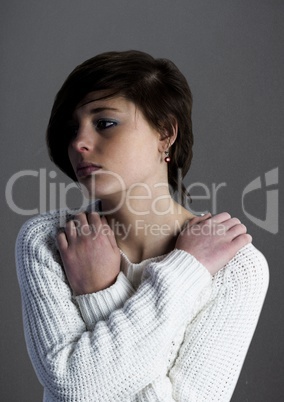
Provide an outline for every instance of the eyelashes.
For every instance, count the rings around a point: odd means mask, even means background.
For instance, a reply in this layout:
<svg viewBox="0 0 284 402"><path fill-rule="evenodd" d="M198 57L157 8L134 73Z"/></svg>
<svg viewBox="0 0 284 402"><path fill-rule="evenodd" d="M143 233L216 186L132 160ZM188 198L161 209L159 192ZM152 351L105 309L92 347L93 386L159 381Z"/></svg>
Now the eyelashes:
<svg viewBox="0 0 284 402"><path fill-rule="evenodd" d="M106 130L111 128L117 126L117 121L106 119L100 119L94 122L94 126L100 131Z"/></svg>
<svg viewBox="0 0 284 402"><path fill-rule="evenodd" d="M111 129L112 128L117 126L118 122L114 120L110 119L102 118L101 119L97 119L93 121L93 125L96 130L100 132ZM71 139L76 137L80 128L79 124L73 121L69 121L67 124L67 129L69 138Z"/></svg>

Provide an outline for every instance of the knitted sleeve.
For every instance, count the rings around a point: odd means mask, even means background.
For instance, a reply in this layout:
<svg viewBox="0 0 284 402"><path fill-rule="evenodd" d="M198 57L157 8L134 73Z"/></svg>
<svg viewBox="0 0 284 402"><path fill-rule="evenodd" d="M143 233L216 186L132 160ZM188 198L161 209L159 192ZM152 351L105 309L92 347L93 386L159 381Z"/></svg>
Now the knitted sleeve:
<svg viewBox="0 0 284 402"><path fill-rule="evenodd" d="M96 323L101 320L107 320L112 312L122 307L129 297L134 294L134 289L130 282L126 277L123 272L120 272L114 284L103 290L94 293L75 296L74 299L78 306L87 328L91 331Z"/></svg>
<svg viewBox="0 0 284 402"><path fill-rule="evenodd" d="M98 322L88 331L77 304L74 301L56 250L54 239L58 218L55 214L48 214L28 221L21 230L17 239L16 256L18 278L22 295L24 328L28 351L38 377L45 389L44 393L46 402L59 402L126 401L140 391L164 370L165 362L164 355L177 331L185 322L191 308L195 303L201 292L212 284L212 276L192 255L176 249L159 263L152 263L147 268L144 282L122 307L111 314L108 320Z"/></svg>
<svg viewBox="0 0 284 402"><path fill-rule="evenodd" d="M248 245L239 251L237 255L220 271L214 276L211 296L208 302L195 318L187 326L183 342L174 365L169 371L167 375L162 375L140 392L139 401L143 402L155 400L161 401L196 402L226 402L230 401L242 367L249 346L255 330L267 290L269 278L267 262L261 253L252 245Z"/></svg>
<svg viewBox="0 0 284 402"><path fill-rule="evenodd" d="M236 384L248 349L256 327L268 287L269 276L267 263L263 255L251 244L240 250L224 269L218 272L213 281L212 297L210 301L200 314L187 327L184 342L180 350L179 356L169 376L173 384L173 394L175 399L180 402L196 401L228 402L231 398Z"/></svg>

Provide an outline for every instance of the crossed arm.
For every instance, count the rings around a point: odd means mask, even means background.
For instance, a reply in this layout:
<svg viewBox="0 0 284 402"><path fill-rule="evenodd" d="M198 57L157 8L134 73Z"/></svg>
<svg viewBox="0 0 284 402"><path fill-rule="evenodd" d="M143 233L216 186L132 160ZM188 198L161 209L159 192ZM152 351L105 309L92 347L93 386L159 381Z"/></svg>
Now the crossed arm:
<svg viewBox="0 0 284 402"><path fill-rule="evenodd" d="M173 364L165 366L156 378L136 395L136 399L129 398L129 401L172 401L185 402L208 401L229 401L234 390L236 384L261 311L268 284L268 273L266 261L260 252L252 245L248 245L239 251L235 257L221 270L213 277L212 284L200 292L197 303L189 309L186 324L181 330L184 334L183 342L177 354ZM83 302L85 296L76 298L82 311L95 309L97 317L101 315L100 308L103 303L103 292L97 293L95 304L90 303L86 306ZM103 308L105 318L111 314L112 309L109 304L109 309ZM173 341L180 342L179 335ZM166 352L163 359L167 360L168 355ZM114 292L113 287L109 291Z"/></svg>
<svg viewBox="0 0 284 402"><path fill-rule="evenodd" d="M195 356L189 347L182 346L181 353L172 369L168 371L165 355L178 331L188 323L184 345L193 345L190 335L203 315L211 309L213 298L206 305L196 316L196 303L205 289L212 289L212 276L194 256L181 249L176 249L159 263L148 265L142 285L134 294L126 279L117 278L116 282L110 288L98 293L74 297L61 266L54 244L54 234L50 229L57 226L57 216L47 215L25 225L20 234L17 243L17 258L18 275L22 293L25 331L29 353L39 378L45 388L45 401L94 400L98 401L156 400L171 400L200 400L195 398L184 399L179 390L187 388L192 392L191 383L188 376L187 364ZM122 287L124 296L119 301L113 296L113 304L109 310L109 317L104 320L97 321L96 317L100 314L98 301L105 291L115 293L117 286ZM254 315L254 326L260 309L259 303ZM244 342L244 350L248 347L246 338ZM261 296L264 297L265 279ZM186 387L182 386L186 378ZM91 309L96 309L94 315Z"/></svg>
<svg viewBox="0 0 284 402"><path fill-rule="evenodd" d="M239 251L235 257L220 271L213 278L211 294L201 310L187 326L183 342L173 366L168 371L164 377L161 376L144 390L146 393L154 390L158 400L164 401L193 402L201 401L224 402L230 401L233 393L253 335L256 327L268 286L268 270L266 261L262 254L251 245L249 245ZM165 396L166 388L169 395Z"/></svg>

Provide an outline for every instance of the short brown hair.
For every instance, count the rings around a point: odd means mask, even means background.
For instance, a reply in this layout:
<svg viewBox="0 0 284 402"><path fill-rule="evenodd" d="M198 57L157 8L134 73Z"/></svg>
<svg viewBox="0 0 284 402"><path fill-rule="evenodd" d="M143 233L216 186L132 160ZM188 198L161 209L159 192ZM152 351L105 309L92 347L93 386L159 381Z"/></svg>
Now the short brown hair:
<svg viewBox="0 0 284 402"><path fill-rule="evenodd" d="M178 123L178 134L176 140L170 149L170 156L171 160L168 166L168 176L169 184L175 192L178 188L178 175L185 176L189 169L192 158L193 137L191 116L192 104L192 95L186 79L172 61L160 58L156 59L146 53L139 51L131 50L119 52L108 52L100 54L86 61L75 68L68 77L59 91L55 99L50 118L47 131L47 142L50 158L62 171L75 181L77 180L68 156L68 147L71 137L68 125L76 106L90 92L101 90L108 90L108 97L115 95L120 95L133 102L142 112L147 121L161 133L165 130L172 135L174 123ZM187 192L182 184L183 195Z"/></svg>

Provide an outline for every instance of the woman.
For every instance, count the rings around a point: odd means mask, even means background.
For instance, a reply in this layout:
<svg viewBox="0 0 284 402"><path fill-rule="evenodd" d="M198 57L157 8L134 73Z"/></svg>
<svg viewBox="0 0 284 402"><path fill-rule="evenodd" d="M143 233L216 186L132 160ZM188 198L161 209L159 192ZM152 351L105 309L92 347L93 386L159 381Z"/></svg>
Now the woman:
<svg viewBox="0 0 284 402"><path fill-rule="evenodd" d="M172 193L178 190L178 196L185 205L187 194L181 180L188 171L192 159L191 94L186 80L173 63L163 59L157 59L138 51L104 53L86 61L72 72L57 95L52 111L47 132L47 141L51 158L68 176L78 182L90 200L90 207L75 214L66 214L66 222L62 220L62 211L51 212L32 219L22 229L17 240L17 267L23 302L25 334L29 353L39 379L44 387L44 401L229 401L236 383L259 316L268 285L268 272L266 260L254 247L244 225L226 213L196 217L173 198Z"/></svg>

